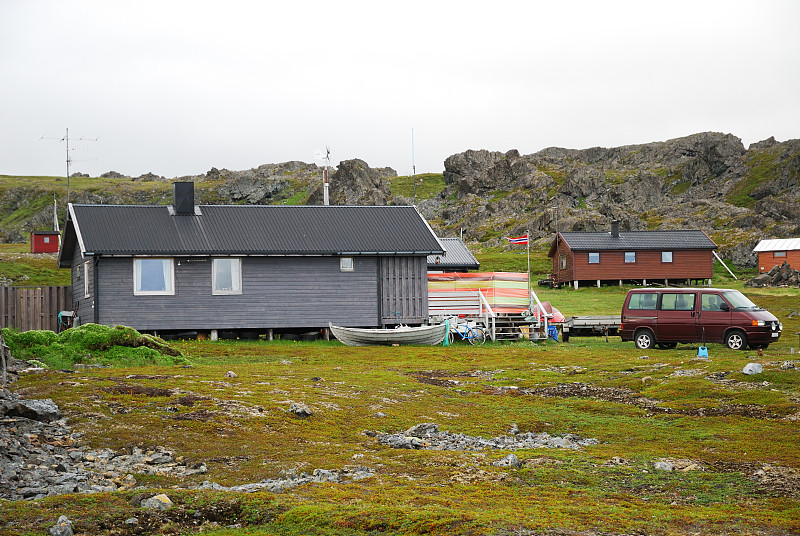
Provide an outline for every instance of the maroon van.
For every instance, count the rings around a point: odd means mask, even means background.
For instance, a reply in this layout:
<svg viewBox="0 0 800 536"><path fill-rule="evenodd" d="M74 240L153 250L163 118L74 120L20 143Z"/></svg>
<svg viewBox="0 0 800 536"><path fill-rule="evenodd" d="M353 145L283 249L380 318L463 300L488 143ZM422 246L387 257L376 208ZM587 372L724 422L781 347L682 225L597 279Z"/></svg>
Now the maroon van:
<svg viewBox="0 0 800 536"><path fill-rule="evenodd" d="M674 348L679 343L710 342L726 344L730 349L765 348L780 337L783 325L770 312L760 308L737 290L705 288L662 288L658 289L635 289L628 292L622 308L620 334L623 341L634 341L638 349L649 349L656 345L661 348Z"/></svg>

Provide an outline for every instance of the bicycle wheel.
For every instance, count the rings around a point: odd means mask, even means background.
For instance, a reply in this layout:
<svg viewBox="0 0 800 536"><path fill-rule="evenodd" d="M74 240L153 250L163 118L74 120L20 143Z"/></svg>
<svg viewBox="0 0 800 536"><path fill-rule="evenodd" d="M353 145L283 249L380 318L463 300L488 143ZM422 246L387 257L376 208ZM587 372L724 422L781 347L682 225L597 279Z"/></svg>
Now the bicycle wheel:
<svg viewBox="0 0 800 536"><path fill-rule="evenodd" d="M469 337L469 342L473 345L482 345L485 343L486 337L485 333L482 329L478 328L472 328Z"/></svg>

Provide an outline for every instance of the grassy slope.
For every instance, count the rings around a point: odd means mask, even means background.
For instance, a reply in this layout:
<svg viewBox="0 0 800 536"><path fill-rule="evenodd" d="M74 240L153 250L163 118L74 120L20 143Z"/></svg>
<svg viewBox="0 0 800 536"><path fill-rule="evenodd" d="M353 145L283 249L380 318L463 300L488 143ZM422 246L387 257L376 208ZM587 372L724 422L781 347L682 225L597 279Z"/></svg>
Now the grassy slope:
<svg viewBox="0 0 800 536"><path fill-rule="evenodd" d="M173 491L170 478L137 475L138 481L166 489L179 508L197 508L199 503L236 504L263 522L268 512L273 518L263 529L231 530L224 534L446 534L508 534L550 530L662 534L716 533L739 534L785 534L800 531L800 496L757 483L752 474L766 464L799 470L797 422L786 417L800 415L800 372L778 367L797 345L798 317L786 317L797 304L797 290L763 290L747 294L784 320L786 334L761 357L709 344L711 361L696 361L696 344L646 355L618 339L575 338L568 344L551 343L417 348L348 348L335 343L187 342L180 345L194 367L149 367L84 370L68 379L60 371L24 376L16 387L31 397L52 397L93 447L167 446L191 461L207 461L210 473L195 478L230 485L279 477L283 471L363 465L375 471L376 477L354 483L309 485L280 494L243 495ZM514 422L522 430L598 438L601 444L578 451L542 450L515 452L527 464L518 470L491 466L509 452L455 452L395 450L380 445L363 430L396 432L421 422L437 422L443 430L487 437L504 434ZM77 530L105 534L139 512L126 502L131 492L93 496L66 496L33 502L0 503L0 519L19 519L10 534L41 530L63 513L75 520ZM655 400L675 413L652 412L620 401L552 396L514 395L523 389L556 386L576 382L608 389L628 389ZM617 309L626 289L547 290L547 299L578 314ZM122 382L171 389L207 397L190 407L175 403L175 397L113 394L102 389ZM653 470L653 462L663 459L692 460L704 470L670 473ZM285 412L292 400L311 406L315 415L302 421ZM766 371L755 378L738 372L747 361L761 361ZM742 414L700 416L698 409L738 408ZM723 383L708 380L711 373L726 373ZM228 369L239 374L234 380L222 377ZM609 463L616 456L625 463Z"/></svg>

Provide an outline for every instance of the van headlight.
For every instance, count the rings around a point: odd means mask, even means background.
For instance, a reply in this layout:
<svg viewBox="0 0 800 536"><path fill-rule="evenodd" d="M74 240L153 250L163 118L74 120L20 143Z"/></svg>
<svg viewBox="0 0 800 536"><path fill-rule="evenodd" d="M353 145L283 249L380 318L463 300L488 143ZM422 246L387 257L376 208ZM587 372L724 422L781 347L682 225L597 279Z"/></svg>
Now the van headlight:
<svg viewBox="0 0 800 536"><path fill-rule="evenodd" d="M764 327L766 324L766 322L762 320L752 320L752 326Z"/></svg>

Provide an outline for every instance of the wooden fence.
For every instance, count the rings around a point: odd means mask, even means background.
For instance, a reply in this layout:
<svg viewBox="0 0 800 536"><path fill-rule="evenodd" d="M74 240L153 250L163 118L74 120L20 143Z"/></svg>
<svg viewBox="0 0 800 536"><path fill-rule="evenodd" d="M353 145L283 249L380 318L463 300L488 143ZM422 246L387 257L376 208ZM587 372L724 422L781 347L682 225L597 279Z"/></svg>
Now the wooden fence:
<svg viewBox="0 0 800 536"><path fill-rule="evenodd" d="M0 286L0 328L12 327L20 331L37 330L47 330L58 331L58 312L72 310L72 295L71 286L28 287L18 287Z"/></svg>

